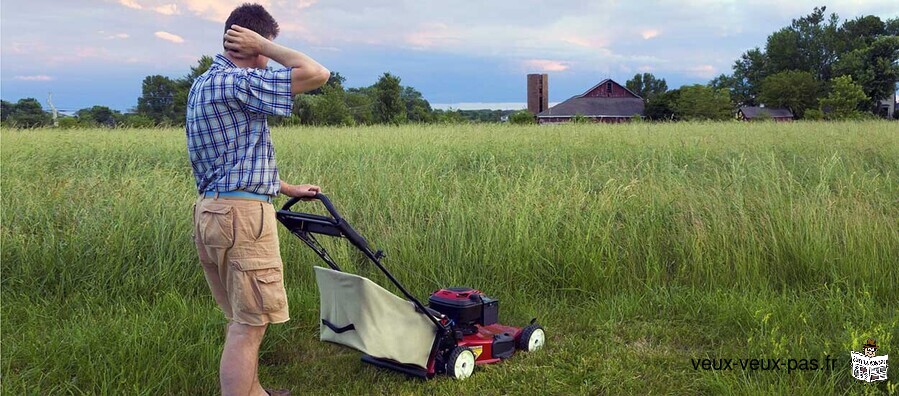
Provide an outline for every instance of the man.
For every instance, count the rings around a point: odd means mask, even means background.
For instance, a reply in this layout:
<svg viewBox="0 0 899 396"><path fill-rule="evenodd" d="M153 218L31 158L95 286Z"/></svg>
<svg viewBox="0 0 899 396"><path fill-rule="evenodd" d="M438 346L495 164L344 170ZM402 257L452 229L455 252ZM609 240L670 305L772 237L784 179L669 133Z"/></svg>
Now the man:
<svg viewBox="0 0 899 396"><path fill-rule="evenodd" d="M272 198L279 193L292 197L311 197L321 190L317 185L291 185L279 179L270 133L266 120L267 115L290 115L294 95L320 87L329 79L330 72L305 54L271 42L279 32L278 24L264 8L258 5L243 4L232 12L225 25L224 53L216 56L210 69L195 80L188 96L186 128L188 150L199 194L194 207L194 234L200 261L213 296L228 320L225 343L220 362L220 384L223 395L260 395L273 394L261 387L258 378L258 351L268 323L285 323L289 316ZM269 58L286 67L272 71L266 69Z"/></svg>

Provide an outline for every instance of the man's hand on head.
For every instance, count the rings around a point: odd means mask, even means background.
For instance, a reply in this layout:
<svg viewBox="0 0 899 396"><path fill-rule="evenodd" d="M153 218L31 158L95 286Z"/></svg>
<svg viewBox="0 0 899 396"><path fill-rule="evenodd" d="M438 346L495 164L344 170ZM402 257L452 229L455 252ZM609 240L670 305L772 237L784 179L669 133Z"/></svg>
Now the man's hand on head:
<svg viewBox="0 0 899 396"><path fill-rule="evenodd" d="M266 46L271 43L271 41L252 30L233 24L226 32L224 38L224 48L238 58L250 58L261 54L265 55Z"/></svg>

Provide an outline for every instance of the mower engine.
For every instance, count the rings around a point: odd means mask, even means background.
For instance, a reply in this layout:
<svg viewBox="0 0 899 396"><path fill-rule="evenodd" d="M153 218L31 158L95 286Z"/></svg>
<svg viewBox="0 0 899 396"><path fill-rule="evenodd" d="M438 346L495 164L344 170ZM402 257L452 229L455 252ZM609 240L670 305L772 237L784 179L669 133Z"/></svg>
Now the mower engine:
<svg viewBox="0 0 899 396"><path fill-rule="evenodd" d="M474 289L462 287L453 287L439 290L431 294L429 298L429 307L445 315L459 326L464 327L466 335L477 331L474 325L488 326L498 322L498 300L493 299Z"/></svg>

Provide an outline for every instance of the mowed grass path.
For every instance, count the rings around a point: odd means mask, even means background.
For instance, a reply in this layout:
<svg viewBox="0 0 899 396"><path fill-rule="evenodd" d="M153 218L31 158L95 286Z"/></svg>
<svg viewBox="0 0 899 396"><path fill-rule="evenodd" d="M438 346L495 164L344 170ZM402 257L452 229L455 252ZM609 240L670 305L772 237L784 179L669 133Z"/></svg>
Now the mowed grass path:
<svg viewBox="0 0 899 396"><path fill-rule="evenodd" d="M358 352L318 341L318 300L311 265L321 265L312 251L280 227L292 321L271 327L263 345L261 375L264 385L291 388L295 394L578 394L863 393L898 392L899 372L891 367L890 381L866 385L850 377L849 355L869 337L877 338L881 354L899 355L899 123L798 123L693 123L517 127L494 125L276 129L273 135L282 178L292 183L318 183L355 227L388 255L386 265L422 299L439 287L472 286L500 299L500 321L522 325L535 316L547 327L547 349L476 370L471 379L419 381L361 364ZM182 130L4 131L2 143L2 393L11 394L215 394L224 321L208 292L191 238L191 206L196 195ZM780 370L745 370L695 371L691 358L783 359ZM787 359L818 359L837 358L834 370L787 371ZM353 262L352 252L336 240L328 245L338 259ZM368 266L347 265L388 287L387 282ZM315 203L301 203L303 209L322 211Z"/></svg>

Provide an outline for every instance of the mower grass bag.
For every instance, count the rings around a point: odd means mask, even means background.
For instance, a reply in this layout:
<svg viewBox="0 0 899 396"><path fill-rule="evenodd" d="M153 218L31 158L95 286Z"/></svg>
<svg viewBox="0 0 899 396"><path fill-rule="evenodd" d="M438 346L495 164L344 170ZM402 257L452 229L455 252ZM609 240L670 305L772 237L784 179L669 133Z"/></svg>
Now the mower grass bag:
<svg viewBox="0 0 899 396"><path fill-rule="evenodd" d="M315 266L314 270L320 295L320 339L354 348L371 356L426 368L437 334L437 328L432 321L416 309L414 304L395 295L366 278L357 275Z"/></svg>

